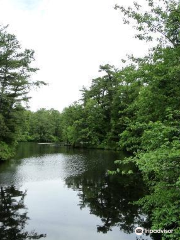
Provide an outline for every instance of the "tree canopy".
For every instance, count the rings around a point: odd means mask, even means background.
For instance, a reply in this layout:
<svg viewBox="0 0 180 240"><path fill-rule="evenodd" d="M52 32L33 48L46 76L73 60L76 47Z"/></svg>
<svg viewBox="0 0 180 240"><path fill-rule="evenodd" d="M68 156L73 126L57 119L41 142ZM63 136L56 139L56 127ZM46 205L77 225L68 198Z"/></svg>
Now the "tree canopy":
<svg viewBox="0 0 180 240"><path fill-rule="evenodd" d="M32 63L34 60L34 51L28 49L22 50L21 46L15 35L7 33L7 27L0 26L0 159L4 159L9 158L12 154L14 145L15 145L18 133L18 128L22 122L21 113L23 109L23 102L27 103L29 98L28 94L31 88L35 86L38 87L43 84L46 84L42 81L32 81L31 74L36 72L39 69L32 67Z"/></svg>

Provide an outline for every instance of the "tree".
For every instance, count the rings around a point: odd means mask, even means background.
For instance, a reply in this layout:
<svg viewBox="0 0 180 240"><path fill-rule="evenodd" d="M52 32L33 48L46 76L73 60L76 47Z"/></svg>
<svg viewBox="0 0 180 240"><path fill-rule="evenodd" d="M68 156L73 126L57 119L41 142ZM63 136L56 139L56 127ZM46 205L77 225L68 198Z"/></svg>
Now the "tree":
<svg viewBox="0 0 180 240"><path fill-rule="evenodd" d="M134 36L141 40L151 41L154 39L156 39L160 45L165 44L169 45L173 47L179 47L180 45L179 25L180 19L180 6L178 0L157 0L159 1L151 0L146 0L147 5L146 8L148 10L144 11L142 10L142 6L135 2L134 3L134 8L129 7L125 8L116 4L115 9L120 9L124 16L123 20L125 24L130 24L132 21L134 28L139 32Z"/></svg>
<svg viewBox="0 0 180 240"><path fill-rule="evenodd" d="M140 6L136 3L134 5L135 9L116 6L116 9L120 9L125 17L124 21L129 24L131 19L136 22L136 29L141 33L136 35L140 40L151 41L156 34L159 33L157 40L159 44L150 51L149 55L141 59L136 59L132 57L132 61L136 63L137 67L136 71L140 73L143 82L142 86L139 90L139 95L134 99L135 111L135 117L131 118L125 130L121 135L120 143L127 147L131 146L134 151L134 157L126 159L127 162L132 161L136 164L141 171L150 193L140 200L138 202L149 215L152 222L152 229L173 229L173 234L164 234L161 239L179 239L180 222L179 217L180 214L179 209L180 184L179 179L180 169L179 154L179 115L180 109L179 105L180 75L180 69L179 65L180 55L180 37L179 32L180 20L179 13L180 5L178 1L158 1L148 0L149 10L143 13Z"/></svg>
<svg viewBox="0 0 180 240"><path fill-rule="evenodd" d="M61 130L60 126L61 122L61 117L60 113L56 110L53 109L47 110L43 108L35 112L31 112L29 119L29 133L28 131L29 139L30 141L43 142L56 142L61 140Z"/></svg>
<svg viewBox="0 0 180 240"><path fill-rule="evenodd" d="M22 50L20 44L17 39L15 35L10 34L6 31L7 27L0 26L0 90L0 119L1 123L0 132L0 159L5 159L11 156L13 146L17 139L18 127L21 123L21 113L23 109L22 104L23 102L27 103L29 98L28 93L32 87L38 87L43 84L46 84L42 81L33 81L31 78L31 74L36 72L39 69L32 67L32 63L34 60L34 51L28 49ZM5 151L9 154L4 154Z"/></svg>

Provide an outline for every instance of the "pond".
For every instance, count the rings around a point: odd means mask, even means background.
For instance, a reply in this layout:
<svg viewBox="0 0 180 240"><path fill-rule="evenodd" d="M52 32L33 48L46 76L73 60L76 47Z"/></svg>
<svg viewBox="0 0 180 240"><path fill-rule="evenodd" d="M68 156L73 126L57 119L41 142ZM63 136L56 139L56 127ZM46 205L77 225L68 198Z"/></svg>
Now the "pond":
<svg viewBox="0 0 180 240"><path fill-rule="evenodd" d="M0 199L0 239L10 240L23 239L71 240L114 240L118 239L127 240L143 239L151 240L149 236L138 237L133 231L141 222L145 224L147 219L138 206L129 204L143 196L144 188L142 180L139 174L126 176L109 176L106 170L116 170L114 160L123 159L125 155L117 152L101 150L74 149L45 144L25 143L20 144L15 158L0 165L0 184L1 188Z"/></svg>

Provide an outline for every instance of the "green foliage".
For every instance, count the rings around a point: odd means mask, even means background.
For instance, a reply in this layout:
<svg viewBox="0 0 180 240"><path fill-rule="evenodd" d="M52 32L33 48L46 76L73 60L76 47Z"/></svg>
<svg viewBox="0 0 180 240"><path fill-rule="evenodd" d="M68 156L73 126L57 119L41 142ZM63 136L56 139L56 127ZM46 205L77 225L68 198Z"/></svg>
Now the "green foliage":
<svg viewBox="0 0 180 240"><path fill-rule="evenodd" d="M149 192L146 196L139 200L136 204L140 204L149 216L152 223L152 229L172 229L174 234L163 234L162 239L179 239L180 233L180 183L180 150L179 119L180 113L179 98L180 86L179 69L180 49L179 34L180 16L179 12L180 6L178 1L162 1L160 6L159 1L148 0L149 11L143 13L140 6L135 3L134 8L127 8L116 6L116 8L121 10L125 17L124 21L129 24L130 20L136 21L136 29L141 33L136 35L141 40L152 40L155 33L159 33L158 38L158 46L150 51L149 55L141 59L136 59L132 56L131 60L137 64L136 71L142 84L136 97L131 105L135 113L129 118L125 120L127 124L125 129L120 135L120 139L119 143L122 147L134 152L134 156L128 158L123 162L134 162L142 173ZM127 172L121 172L119 166L116 171L110 174L130 174ZM116 162L119 165L123 164L120 160Z"/></svg>
<svg viewBox="0 0 180 240"><path fill-rule="evenodd" d="M28 111L24 111L23 116L23 120L24 120L19 133L19 141L26 141L45 142L56 142L61 141L62 134L61 129L61 114L56 110L52 109L48 110L44 109L41 109L35 112Z"/></svg>
<svg viewBox="0 0 180 240"><path fill-rule="evenodd" d="M28 94L31 87L36 87L46 83L39 81L32 81L30 77L32 73L36 73L37 69L32 67L31 64L34 60L34 51L28 49L22 50L20 45L14 34L9 34L6 30L7 27L0 26L0 140L1 144L0 146L1 150L0 159L6 160L12 155L13 149L11 150L12 147L18 139L18 135L19 129L22 123L22 114L23 110L22 103L27 103L29 98Z"/></svg>
<svg viewBox="0 0 180 240"><path fill-rule="evenodd" d="M82 106L80 104L76 103L74 103L74 104L63 110L61 117L62 135L62 139L65 143L70 144L74 146L74 145L79 143L80 139L79 140L80 133L79 131L83 125L84 124L82 120L83 110Z"/></svg>
<svg viewBox="0 0 180 240"><path fill-rule="evenodd" d="M1 141L0 142L0 158L2 161L8 159L12 157L14 153L14 146L6 144L5 142Z"/></svg>
<svg viewBox="0 0 180 240"><path fill-rule="evenodd" d="M179 31L180 21L180 6L179 1L173 0L156 0L146 0L147 10L143 11L142 7L136 3L131 7L125 8L121 6L116 6L124 16L124 22L128 25L131 21L139 33L135 36L141 40L151 41L156 39L157 46L151 49L146 57L140 58L128 57L127 65L119 69L107 64L100 67L101 76L93 80L89 89L83 88L81 100L64 109L61 114L53 109L49 110L41 109L36 112L24 111L20 102L28 100L27 94L30 86L38 86L41 82L31 82L29 76L37 70L29 66L33 58L33 50L20 51L20 46L14 35L7 34L4 28L0 30L0 135L1 148L0 159L7 159L10 154L9 148L18 138L22 140L43 141L61 141L74 146L83 146L105 148L122 149L130 152L134 155L124 160L125 164L133 161L142 173L149 194L136 203L143 205L145 211L149 214L153 229L173 229L175 233L170 235L164 234L162 239L179 239L180 223L179 219L180 213L179 207L180 203L180 127L179 123L180 115L180 35ZM122 172L118 165L117 170L111 174L117 174L130 175L135 173L130 170ZM121 161L116 162L121 165Z"/></svg>
<svg viewBox="0 0 180 240"><path fill-rule="evenodd" d="M141 40L152 41L155 36L157 40L160 44L163 43L169 43L174 46L179 46L180 42L179 28L180 16L180 8L178 0L146 0L146 6L143 12L142 6L135 2L134 3L134 8L130 7L126 8L116 5L114 9L120 9L124 16L124 23L127 24L133 23L134 27L138 32L135 36Z"/></svg>
<svg viewBox="0 0 180 240"><path fill-rule="evenodd" d="M139 203L143 206L144 210L150 214L152 221L152 225L154 229L174 229L174 234L178 234L180 229L180 221L179 217L180 211L178 206L180 205L180 187L179 183L180 165L180 145L178 140L169 141L167 136L173 132L169 129L164 129L163 133L159 132L154 135L154 131L146 133L149 137L148 141L144 144L152 143L154 138L155 145L154 143L149 146L147 151L143 151L136 156L136 162L139 168L143 173L145 181L150 189L150 194L140 200ZM170 236L166 234L163 239L177 239L173 237L175 236ZM159 136L159 142L157 142L156 136ZM158 145L162 143L159 147Z"/></svg>
<svg viewBox="0 0 180 240"><path fill-rule="evenodd" d="M63 140L75 145L79 145L79 144L102 148L118 149L119 147L120 134L126 129L134 114L134 108L135 110L134 102L138 95L142 84L140 80L136 81L136 80L139 75L136 70L134 65L132 65L120 70L115 69L113 66L105 65L100 67L100 71L105 73L103 76L92 80L92 84L89 89L83 88L81 102L75 104L67 108L65 108L62 114L62 118Z"/></svg>

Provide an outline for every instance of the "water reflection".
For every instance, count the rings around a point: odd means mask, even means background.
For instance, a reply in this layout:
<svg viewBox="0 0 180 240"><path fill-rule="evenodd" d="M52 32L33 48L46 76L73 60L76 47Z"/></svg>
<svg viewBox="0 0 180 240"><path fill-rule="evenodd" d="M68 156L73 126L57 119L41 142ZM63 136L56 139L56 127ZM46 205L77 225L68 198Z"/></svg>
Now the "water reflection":
<svg viewBox="0 0 180 240"><path fill-rule="evenodd" d="M131 204L132 202L137 200L143 196L144 192L144 187L142 179L139 174L126 176L108 176L106 173L104 176L94 175L89 175L87 171L83 174L75 177L70 177L65 180L68 187L72 188L76 191L78 191L78 195L80 199L79 205L81 209L88 207L90 208L90 213L100 217L102 224L96 227L98 232L106 233L112 230L112 227L117 226L126 233L133 233L135 224L141 224L141 226L146 224L146 220L144 220L143 214L140 208L136 205Z"/></svg>
<svg viewBox="0 0 180 240"><path fill-rule="evenodd" d="M101 220L101 225L97 225L97 232L106 233L112 230L113 227L119 227L120 231L129 234L134 233L135 228L138 226L148 229L150 227L150 223L147 216L145 216L139 206L131 203L137 200L144 196L146 189L141 176L135 166L125 165L127 166L121 165L122 170L128 171L128 169L132 169L136 174L127 175L111 176L107 175L104 171L104 175L91 175L86 172L84 174L73 177L68 177L65 181L68 187L78 192L80 209L88 207L90 210L90 214L98 216ZM136 237L136 239L150 239L145 236L141 236L140 238ZM150 236L154 239L159 239L159 236Z"/></svg>
<svg viewBox="0 0 180 240"><path fill-rule="evenodd" d="M25 205L24 204L24 199L26 195L26 191L24 192L17 189L13 186L9 186L11 187L1 187L0 192L0 239L3 240L18 240L33 239L37 239L44 238L47 236L44 234L38 234L34 231L29 232L25 231L25 227L29 218L27 215L27 209Z"/></svg>
<svg viewBox="0 0 180 240"><path fill-rule="evenodd" d="M144 185L140 174L137 173L137 169L134 168L135 175L107 176L107 169L111 170L115 170L114 160L119 159L123 159L124 156L120 153L115 152L98 150L72 149L49 145L33 144L20 144L17 155L14 160L8 161L0 166L0 186L5 186L10 185L21 186L21 189L28 189L27 196L25 192L19 191L17 187L2 188L1 192L0 207L0 239L20 240L21 239L37 239L46 236L27 231L35 228L40 233L47 233L47 240L58 239L73 240L87 239L105 240L124 239L129 240L142 239L155 239L148 236L137 238L134 232L135 226L139 226L150 229L148 218L144 216L142 210L136 205L132 205L131 202L136 201L144 195L146 189ZM8 225L5 223L6 217L2 218L4 212L13 212L13 204L17 205L15 214L19 214L14 225ZM12 201L10 210L2 210L5 205L2 205L3 194ZM32 220L28 222L27 210L24 205L24 197L29 210L29 215ZM123 171L128 170L133 166L123 166ZM12 237L11 231L17 233L17 237ZM25 231L26 222L29 223ZM8 231L3 235L4 230Z"/></svg>

